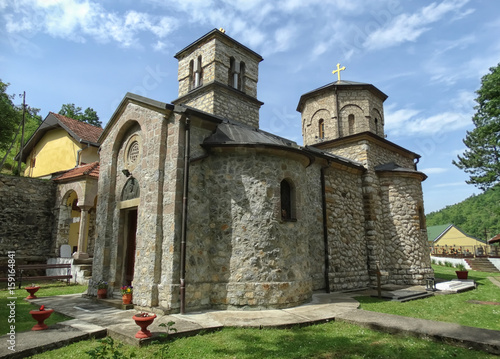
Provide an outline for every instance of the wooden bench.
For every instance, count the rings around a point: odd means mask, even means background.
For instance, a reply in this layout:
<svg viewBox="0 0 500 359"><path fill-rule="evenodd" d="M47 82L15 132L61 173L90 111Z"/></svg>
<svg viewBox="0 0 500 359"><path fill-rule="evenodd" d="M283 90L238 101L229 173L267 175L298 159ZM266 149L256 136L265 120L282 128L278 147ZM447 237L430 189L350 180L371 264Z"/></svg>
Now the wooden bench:
<svg viewBox="0 0 500 359"><path fill-rule="evenodd" d="M63 279L67 280L68 286L72 277L71 272L71 263L65 263L61 264L21 264L15 266L16 271L15 276L15 281L21 289L23 279L26 281L42 280L49 279ZM66 274L58 275L29 275L25 273L25 271L34 270L39 270L41 269L45 270L50 269L66 269ZM2 272L6 273L8 268L7 266L0 268ZM2 277L0 280L2 282L7 282L9 279L6 277Z"/></svg>

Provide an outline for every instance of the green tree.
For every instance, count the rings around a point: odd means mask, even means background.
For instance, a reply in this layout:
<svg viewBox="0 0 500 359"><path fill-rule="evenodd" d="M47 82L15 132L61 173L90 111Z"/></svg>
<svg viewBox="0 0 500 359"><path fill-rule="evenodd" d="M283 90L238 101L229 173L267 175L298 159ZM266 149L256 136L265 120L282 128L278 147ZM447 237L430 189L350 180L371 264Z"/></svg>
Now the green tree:
<svg viewBox="0 0 500 359"><path fill-rule="evenodd" d="M483 191L494 186L500 182L500 70L500 63L496 67L489 68L490 72L481 78L481 88L476 92L478 96L475 100L478 104L475 108L476 112L472 118L475 128L471 131L467 131L466 137L463 141L467 148L462 156L458 155L458 160L451 162L470 175L470 179L466 183L475 185Z"/></svg>
<svg viewBox="0 0 500 359"><path fill-rule="evenodd" d="M3 83L0 79L0 169L8 173L11 172L17 175L17 166L14 160L15 155L20 151L21 143L21 132L20 127L23 111L22 105L14 105L15 96L6 94L6 90L9 84ZM26 105L25 120L25 128L24 145L41 123L41 117L37 115L40 110Z"/></svg>
<svg viewBox="0 0 500 359"><path fill-rule="evenodd" d="M16 110L15 106L13 102L14 98L14 95L10 95L6 93L7 87L10 85L7 83L3 83L0 78L0 146L0 150L7 150L11 143L20 121L19 113Z"/></svg>
<svg viewBox="0 0 500 359"><path fill-rule="evenodd" d="M82 107L76 107L75 104L63 104L59 113L61 115L78 120L78 121L85 122L98 127L103 126L96 112L92 108L88 108L82 113Z"/></svg>

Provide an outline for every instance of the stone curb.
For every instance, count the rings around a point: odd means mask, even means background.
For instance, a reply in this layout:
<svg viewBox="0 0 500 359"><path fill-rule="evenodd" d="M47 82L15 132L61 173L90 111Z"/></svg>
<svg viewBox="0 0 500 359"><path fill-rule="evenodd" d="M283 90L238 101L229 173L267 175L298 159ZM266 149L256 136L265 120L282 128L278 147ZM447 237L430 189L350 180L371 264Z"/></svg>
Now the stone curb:
<svg viewBox="0 0 500 359"><path fill-rule="evenodd" d="M50 350L56 349L76 342L93 338L102 338L106 336L107 332L106 328L91 324L80 320L74 319L63 322L60 322L50 326L48 329L40 331L27 331L16 334L15 344L15 351L10 350L7 345L0 347L0 358L12 359L23 358ZM5 335L0 338L0 343L7 343L9 336Z"/></svg>
<svg viewBox="0 0 500 359"><path fill-rule="evenodd" d="M496 355L500 355L500 331L464 326L458 324L406 317L397 315L373 312L362 310L356 310L354 311L341 313L337 316L336 320L363 326L372 329L393 334L401 333L421 338L430 339L469 349L473 349L487 352Z"/></svg>
<svg viewBox="0 0 500 359"><path fill-rule="evenodd" d="M490 282L498 287L500 287L500 281L499 281L494 277L487 277L490 281Z"/></svg>

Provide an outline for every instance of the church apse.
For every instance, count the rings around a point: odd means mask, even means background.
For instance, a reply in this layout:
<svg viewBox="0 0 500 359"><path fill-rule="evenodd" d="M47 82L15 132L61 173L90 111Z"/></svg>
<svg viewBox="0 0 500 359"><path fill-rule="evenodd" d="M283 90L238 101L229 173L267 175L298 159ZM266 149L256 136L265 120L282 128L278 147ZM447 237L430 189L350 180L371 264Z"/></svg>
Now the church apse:
<svg viewBox="0 0 500 359"><path fill-rule="evenodd" d="M190 308L244 308L287 307L305 302L310 298L313 289L325 289L322 242L314 240L321 237L321 226L317 225L319 207L310 204L320 198L319 181L312 186L306 181L307 173L317 169L306 168L302 162L260 151L245 148L226 150L213 148L210 152L211 156L191 167L190 216L188 238L188 248L187 303ZM282 181L293 185L293 203L288 204L292 210L290 216L282 213ZM319 255L318 260L310 260L313 255ZM315 283L313 277L320 277Z"/></svg>

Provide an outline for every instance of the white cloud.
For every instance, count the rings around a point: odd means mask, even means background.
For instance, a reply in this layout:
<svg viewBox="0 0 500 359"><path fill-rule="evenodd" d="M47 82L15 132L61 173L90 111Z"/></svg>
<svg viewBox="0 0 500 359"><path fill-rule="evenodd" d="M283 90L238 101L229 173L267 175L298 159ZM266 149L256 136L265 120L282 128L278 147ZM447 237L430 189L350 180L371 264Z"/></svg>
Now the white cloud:
<svg viewBox="0 0 500 359"><path fill-rule="evenodd" d="M447 168L437 167L434 167L430 168L418 169L422 172L423 172L428 175L431 174L438 174L446 172L450 169Z"/></svg>
<svg viewBox="0 0 500 359"><path fill-rule="evenodd" d="M431 135L446 131L452 131L465 128L471 124L470 116L466 113L462 112L455 108L449 111L445 111L434 115L426 116L422 115L421 111L409 108L392 111L395 105L386 107L385 124L386 132L394 136L403 135L407 136L418 135Z"/></svg>
<svg viewBox="0 0 500 359"><path fill-rule="evenodd" d="M438 188L443 188L461 186L468 186L468 184L464 181L460 181L462 182L455 182L445 183L437 184L433 187Z"/></svg>
<svg viewBox="0 0 500 359"><path fill-rule="evenodd" d="M79 42L85 42L89 37L104 43L114 41L125 47L138 45L138 36L142 33L151 33L160 39L166 37L177 25L177 20L171 17L146 14L136 11L129 11L124 14L113 12L107 12L105 8L98 3L87 0L50 0L20 0L11 5L10 12L4 15L5 27L8 33L13 34L24 32L44 32L53 37L58 37Z"/></svg>
<svg viewBox="0 0 500 359"><path fill-rule="evenodd" d="M407 125L414 117L420 113L420 110L408 109L401 109L393 111L392 110L396 105L392 105L385 108L385 128L386 132L395 133L404 132L404 129Z"/></svg>
<svg viewBox="0 0 500 359"><path fill-rule="evenodd" d="M433 3L421 9L417 12L413 14L402 14L396 17L385 26L369 34L364 43L364 47L370 50L382 49L398 45L405 42L414 41L424 33L430 29L430 25L440 20L451 12L456 12L462 8L469 0L445 0L438 4Z"/></svg>

